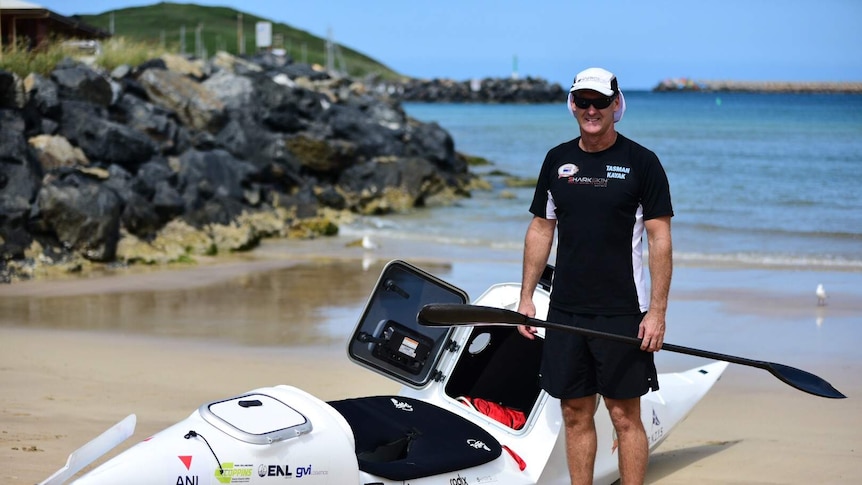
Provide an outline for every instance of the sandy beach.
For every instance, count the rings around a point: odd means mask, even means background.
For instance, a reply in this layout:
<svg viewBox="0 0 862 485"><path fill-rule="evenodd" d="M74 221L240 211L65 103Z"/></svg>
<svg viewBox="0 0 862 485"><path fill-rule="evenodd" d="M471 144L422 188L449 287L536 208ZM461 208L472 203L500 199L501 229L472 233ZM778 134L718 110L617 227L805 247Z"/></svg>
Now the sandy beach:
<svg viewBox="0 0 862 485"><path fill-rule="evenodd" d="M0 390L0 483L36 484L64 464L68 454L129 414L136 413L138 424L134 435L113 454L188 416L202 403L239 394L263 386L289 383L325 400L397 392L399 385L349 362L340 336L350 331L385 259L399 254L381 254L362 271L361 253L342 249L324 260L311 250L299 259L277 258L263 250L264 257L215 262L191 268L58 281L27 282L0 287ZM761 370L733 365L683 424L652 454L647 483L766 484L854 483L862 481L862 361L857 349L862 318L858 273L804 274L763 271L751 273L728 270L717 274L681 269L673 293L669 321L682 322L669 330L668 341L792 365L820 375L849 397L830 401L799 392ZM429 259L427 264L471 286L517 268L517 262L461 262L448 265ZM827 308L815 307L806 277L835 280ZM659 354L660 373L700 365L701 360L664 354ZM333 306L333 296L313 297L321 285L334 287L343 304ZM236 330L237 322L259 322L277 319L274 324ZM250 303L246 309L230 309L237 306L237 294ZM787 282L800 279L806 287L804 291ZM347 318L343 327L332 327L330 321ZM769 290L750 291L753 281ZM474 281L463 276L479 272ZM743 325L752 332L738 332Z"/></svg>

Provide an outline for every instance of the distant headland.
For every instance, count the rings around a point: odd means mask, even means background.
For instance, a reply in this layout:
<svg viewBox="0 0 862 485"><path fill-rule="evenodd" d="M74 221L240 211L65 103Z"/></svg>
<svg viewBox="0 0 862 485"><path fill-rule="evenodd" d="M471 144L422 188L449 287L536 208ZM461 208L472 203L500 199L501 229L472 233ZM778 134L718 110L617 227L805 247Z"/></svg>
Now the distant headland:
<svg viewBox="0 0 862 485"><path fill-rule="evenodd" d="M725 80L713 81L696 80L688 78L673 78L661 81L653 90L659 92L693 91L714 92L745 92L768 93L829 93L862 94L862 82L793 82L771 81L731 81Z"/></svg>

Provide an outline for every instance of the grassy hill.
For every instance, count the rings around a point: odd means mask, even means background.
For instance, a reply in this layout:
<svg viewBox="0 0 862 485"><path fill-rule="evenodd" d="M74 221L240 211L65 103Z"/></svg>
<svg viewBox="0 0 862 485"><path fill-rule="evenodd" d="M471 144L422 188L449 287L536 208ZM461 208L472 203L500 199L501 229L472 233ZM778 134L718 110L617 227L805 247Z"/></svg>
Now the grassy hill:
<svg viewBox="0 0 862 485"><path fill-rule="evenodd" d="M82 21L109 32L112 13L114 21L114 35L141 42L146 42L162 46L174 52L203 56L211 56L220 50L235 54L240 53L240 45L237 40L241 25L245 54L252 54L256 51L255 35L257 21L272 21L273 48L283 48L297 62L326 65L326 40L299 29L230 8L170 3L164 2L143 7L135 7L110 11L97 15L80 15ZM368 74L377 74L389 79L400 77L397 73L366 55L338 44L334 64L335 69L343 68L351 77L362 77Z"/></svg>

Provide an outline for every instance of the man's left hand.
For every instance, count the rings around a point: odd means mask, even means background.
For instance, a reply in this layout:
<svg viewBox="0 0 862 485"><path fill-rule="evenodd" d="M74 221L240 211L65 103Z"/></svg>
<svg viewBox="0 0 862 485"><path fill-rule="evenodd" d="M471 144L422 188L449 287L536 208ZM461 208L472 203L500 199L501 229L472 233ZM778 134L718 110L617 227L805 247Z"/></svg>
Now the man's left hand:
<svg viewBox="0 0 862 485"><path fill-rule="evenodd" d="M656 352L660 350L664 342L665 326L665 316L654 312L648 312L644 317L640 324L639 329L638 338L642 339L641 349L650 352Z"/></svg>

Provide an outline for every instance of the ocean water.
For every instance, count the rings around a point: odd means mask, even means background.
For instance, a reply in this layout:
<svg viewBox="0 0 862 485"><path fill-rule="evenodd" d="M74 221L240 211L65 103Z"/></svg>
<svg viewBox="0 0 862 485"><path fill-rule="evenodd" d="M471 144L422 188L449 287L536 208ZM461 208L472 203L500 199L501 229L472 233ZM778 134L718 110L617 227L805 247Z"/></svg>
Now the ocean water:
<svg viewBox="0 0 862 485"><path fill-rule="evenodd" d="M630 92L626 94L628 110L616 130L656 152L669 176L675 212L673 223L675 261L680 264L756 267L783 267L862 271L862 96L829 94L665 93ZM449 247L479 254L484 249L519 250L531 215L527 212L533 193L532 187L509 187L504 176L491 175L493 170L523 179L535 179L547 149L577 136L577 125L562 102L551 105L403 104L408 115L426 122L437 122L452 135L457 151L487 158L493 165L473 168L493 182L493 191L474 191L473 196L450 207L415 210L411 213L366 219L344 230L348 233L376 233L398 239L445 243Z"/></svg>

